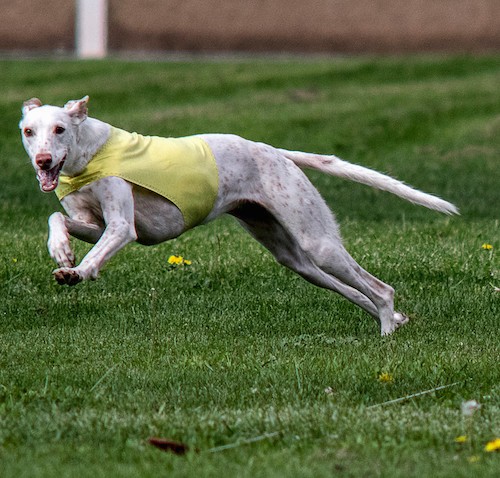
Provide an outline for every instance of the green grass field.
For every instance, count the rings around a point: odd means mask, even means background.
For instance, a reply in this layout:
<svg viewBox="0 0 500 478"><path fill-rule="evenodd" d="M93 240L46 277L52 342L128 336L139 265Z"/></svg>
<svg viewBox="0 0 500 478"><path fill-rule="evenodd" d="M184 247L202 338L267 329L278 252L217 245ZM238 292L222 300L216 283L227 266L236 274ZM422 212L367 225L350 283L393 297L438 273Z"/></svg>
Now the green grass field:
<svg viewBox="0 0 500 478"><path fill-rule="evenodd" d="M334 477L498 477L500 470L500 453L484 451L487 443L500 436L500 264L500 56L347 59L154 62L0 61L0 477ZM91 96L91 114L122 128L152 134L177 136L203 132L229 132L289 149L329 153L387 172L421 189L440 195L458 205L463 215L450 218L410 205L393 196L316 173L308 173L337 215L348 251L367 269L395 287L397 309L411 314L412 322L389 338L380 338L377 323L346 300L311 285L281 267L229 217L191 231L175 241L151 248L130 244L104 268L99 280L72 288L57 286L50 273L54 267L46 251L47 217L60 207L54 196L41 194L17 130L22 100L35 96L55 105L87 94ZM200 451L179 456L155 449L146 442L152 436L174 439ZM170 268L166 260L174 253L193 261L190 266ZM470 417L462 416L461 403L475 399L482 407ZM90 246L73 241L80 259Z"/></svg>

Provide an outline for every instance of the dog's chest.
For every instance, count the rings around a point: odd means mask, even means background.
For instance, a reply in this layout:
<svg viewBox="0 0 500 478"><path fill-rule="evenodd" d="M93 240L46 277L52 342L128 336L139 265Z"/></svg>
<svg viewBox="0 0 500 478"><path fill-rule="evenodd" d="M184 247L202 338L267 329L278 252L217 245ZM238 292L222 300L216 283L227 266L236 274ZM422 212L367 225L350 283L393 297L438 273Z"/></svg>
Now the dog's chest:
<svg viewBox="0 0 500 478"><path fill-rule="evenodd" d="M61 202L63 206L69 215L74 218L77 219L85 220L86 222L103 225L104 223L102 208L100 202L94 193L91 186L86 186L80 190L71 194L63 199Z"/></svg>

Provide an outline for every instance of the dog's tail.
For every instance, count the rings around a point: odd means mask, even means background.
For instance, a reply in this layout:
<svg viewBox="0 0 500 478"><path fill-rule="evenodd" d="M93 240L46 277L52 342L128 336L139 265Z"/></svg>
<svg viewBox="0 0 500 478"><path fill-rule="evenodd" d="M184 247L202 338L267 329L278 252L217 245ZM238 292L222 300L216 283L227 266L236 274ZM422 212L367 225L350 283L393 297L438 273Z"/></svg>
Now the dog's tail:
<svg viewBox="0 0 500 478"><path fill-rule="evenodd" d="M302 168L312 168L334 176L354 181L382 190L392 193L413 203L447 214L459 214L458 209L452 204L440 198L430 194L422 192L411 187L398 180L368 168L345 161L332 155L320 155L284 150L278 150L288 159L292 161L298 166Z"/></svg>

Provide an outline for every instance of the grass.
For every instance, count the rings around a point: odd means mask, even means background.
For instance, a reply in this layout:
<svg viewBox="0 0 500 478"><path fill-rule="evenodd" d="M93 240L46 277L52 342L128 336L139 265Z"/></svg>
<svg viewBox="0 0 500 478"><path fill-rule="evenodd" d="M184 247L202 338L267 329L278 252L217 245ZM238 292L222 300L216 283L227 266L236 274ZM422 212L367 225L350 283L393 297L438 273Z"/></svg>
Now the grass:
<svg viewBox="0 0 500 478"><path fill-rule="evenodd" d="M0 288L0 468L4 477L215 476L261 477L392 476L498 476L500 454L484 452L485 443L500 435L499 300L500 197L500 57L424 57L404 58L153 62L0 61L0 138ZM71 288L57 286L51 277L52 264L45 249L47 216L59 207L53 195L41 195L16 131L22 101L34 95L56 105L89 93L92 114L123 128L153 134L177 136L199 132L229 132L290 149L331 153L388 172L424 190L441 195L460 206L462 216L448 219L368 188L315 173L308 173L338 216L348 250L366 268L397 289L397 308L412 314L412 323L388 338L379 338L376 323L347 301L310 285L280 267L228 217L197 229L171 242L152 248L130 245L111 261L98 281ZM200 450L181 457L159 451L146 443L150 436L168 437ZM481 409L471 418L461 416L460 404L471 398L481 403ZM193 261L190 267L168 269L169 254L180 254ZM75 241L79 258L89 247ZM468 435L464 444L454 442L459 435Z"/></svg>

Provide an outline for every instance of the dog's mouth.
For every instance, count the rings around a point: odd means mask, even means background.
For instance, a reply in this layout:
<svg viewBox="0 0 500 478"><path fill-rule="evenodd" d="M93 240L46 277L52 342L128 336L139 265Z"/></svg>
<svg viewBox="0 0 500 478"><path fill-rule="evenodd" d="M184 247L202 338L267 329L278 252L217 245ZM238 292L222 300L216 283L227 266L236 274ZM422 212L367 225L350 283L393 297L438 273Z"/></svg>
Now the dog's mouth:
<svg viewBox="0 0 500 478"><path fill-rule="evenodd" d="M40 187L43 192L50 192L57 188L60 172L67 157L64 157L62 161L56 165L56 166L49 170L37 169L36 174Z"/></svg>

